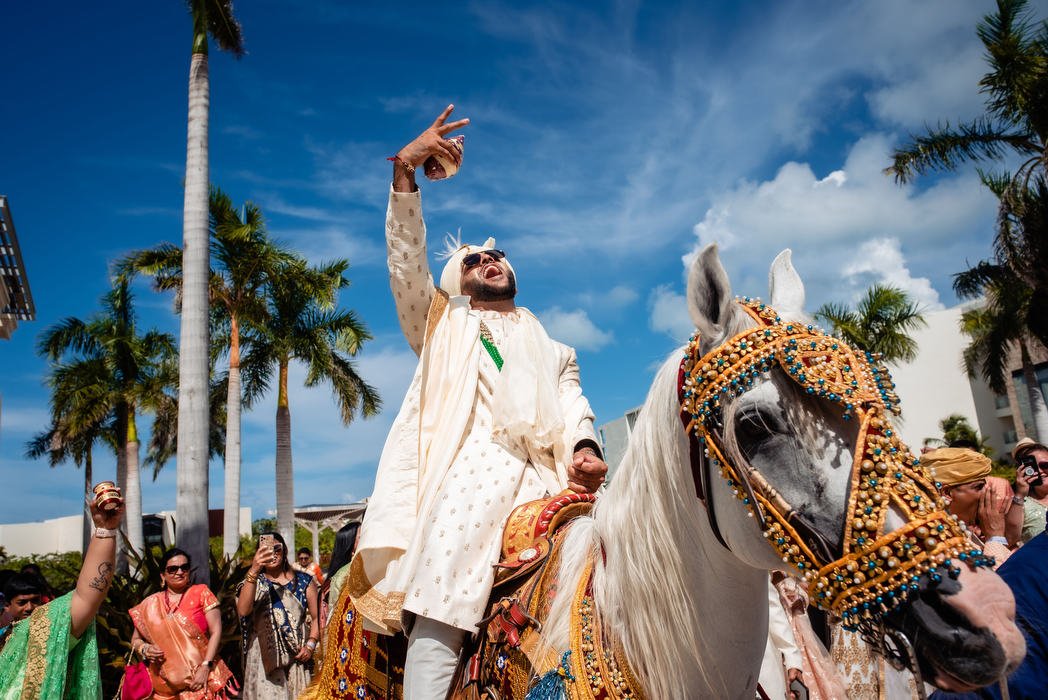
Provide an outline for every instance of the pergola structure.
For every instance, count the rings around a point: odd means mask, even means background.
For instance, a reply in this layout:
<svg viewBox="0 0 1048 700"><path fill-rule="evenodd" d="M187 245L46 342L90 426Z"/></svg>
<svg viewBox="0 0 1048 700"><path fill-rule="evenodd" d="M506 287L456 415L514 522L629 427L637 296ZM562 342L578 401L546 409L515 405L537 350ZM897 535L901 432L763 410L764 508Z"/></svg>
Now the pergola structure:
<svg viewBox="0 0 1048 700"><path fill-rule="evenodd" d="M0 195L0 339L9 339L19 321L35 320L35 309L13 221L6 196Z"/></svg>
<svg viewBox="0 0 1048 700"><path fill-rule="evenodd" d="M312 548L314 561L319 561L319 532L326 527L336 532L347 524L355 520L361 520L367 505L367 498L365 500L350 504L322 505L309 505L295 508L294 515L296 523L307 529L312 534Z"/></svg>

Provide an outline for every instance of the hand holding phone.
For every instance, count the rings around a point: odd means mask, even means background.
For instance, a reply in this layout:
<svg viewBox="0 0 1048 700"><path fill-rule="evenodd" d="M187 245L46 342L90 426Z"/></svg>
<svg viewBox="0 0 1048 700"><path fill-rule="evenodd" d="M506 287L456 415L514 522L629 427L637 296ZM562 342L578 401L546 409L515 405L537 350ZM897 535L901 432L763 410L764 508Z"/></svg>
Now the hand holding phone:
<svg viewBox="0 0 1048 700"><path fill-rule="evenodd" d="M794 679L789 684L789 688L791 696L795 700L808 700L809 696L807 687L798 679Z"/></svg>
<svg viewBox="0 0 1048 700"><path fill-rule="evenodd" d="M1036 457L1033 455L1025 455L1019 459L1020 466L1030 487L1034 487L1041 486L1043 483Z"/></svg>

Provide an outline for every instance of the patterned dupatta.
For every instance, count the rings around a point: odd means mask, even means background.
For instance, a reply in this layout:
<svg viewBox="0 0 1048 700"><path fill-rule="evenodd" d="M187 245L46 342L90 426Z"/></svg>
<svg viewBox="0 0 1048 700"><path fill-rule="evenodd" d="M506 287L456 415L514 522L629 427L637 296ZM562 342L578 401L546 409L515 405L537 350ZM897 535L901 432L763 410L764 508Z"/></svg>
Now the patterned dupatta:
<svg viewBox="0 0 1048 700"><path fill-rule="evenodd" d="M306 630L307 608L306 591L312 579L312 575L292 570L293 577L286 586L272 582L264 574L259 575L256 585L255 605L252 617L241 619L243 635L243 651L246 656L252 633L258 638L263 666L267 675L280 668L287 668L293 663L295 655L306 641Z"/></svg>
<svg viewBox="0 0 1048 700"><path fill-rule="evenodd" d="M211 668L206 687L195 692L187 689L195 671L204 659L207 652L209 636L201 627L201 622L206 625L205 613L219 604L214 595L204 584L198 584L187 589L174 609L170 609L164 592L153 594L129 611L134 625L145 638L163 650L165 657L163 663L150 663L148 667L154 690L154 700L207 700L224 697L226 687L233 675L221 659L215 659Z"/></svg>
<svg viewBox="0 0 1048 700"><path fill-rule="evenodd" d="M0 700L101 700L102 696L95 628L93 620L78 642L70 636L71 619L70 614L72 591L35 610L27 620L17 623L0 656Z"/></svg>

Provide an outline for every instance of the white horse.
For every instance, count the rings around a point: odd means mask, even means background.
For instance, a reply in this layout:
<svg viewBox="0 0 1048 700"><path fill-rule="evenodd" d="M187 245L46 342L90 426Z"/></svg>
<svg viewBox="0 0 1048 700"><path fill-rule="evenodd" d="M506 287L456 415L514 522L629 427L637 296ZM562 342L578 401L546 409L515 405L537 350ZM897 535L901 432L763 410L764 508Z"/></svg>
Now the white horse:
<svg viewBox="0 0 1048 700"><path fill-rule="evenodd" d="M626 454L609 487L589 516L575 520L561 548L559 591L542 632L552 659L571 646L573 592L583 570L592 563L592 603L648 698L753 698L767 634L767 571L785 566L729 483L714 471L706 496L724 542L719 543L703 503L697 497L676 383L683 350L674 353L659 371L635 426ZM752 388L722 402L723 455L729 460L758 470L829 545L839 547L843 539L857 425L843 418L840 406L808 396L777 367L756 380ZM907 629L926 678L940 687L957 690L985 685L1016 667L1025 653L1023 638L1014 623L1014 601L1006 585L992 571L964 566L937 591L923 588L917 604L901 606L889 623ZM688 309L699 333L702 354L756 324L734 300L715 246L709 246L698 255L688 279ZM804 287L785 250L773 263L770 274L770 303L783 317L808 323L803 317ZM906 524L897 507L889 514L889 530Z"/></svg>

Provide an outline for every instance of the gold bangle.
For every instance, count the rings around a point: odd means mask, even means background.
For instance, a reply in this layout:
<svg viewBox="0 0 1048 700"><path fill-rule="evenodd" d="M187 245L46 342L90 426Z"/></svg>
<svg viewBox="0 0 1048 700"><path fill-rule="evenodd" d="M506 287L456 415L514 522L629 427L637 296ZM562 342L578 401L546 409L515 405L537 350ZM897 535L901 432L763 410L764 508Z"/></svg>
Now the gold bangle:
<svg viewBox="0 0 1048 700"><path fill-rule="evenodd" d="M249 573L245 575L244 580L245 581L252 584L257 583L258 575L253 574Z"/></svg>

